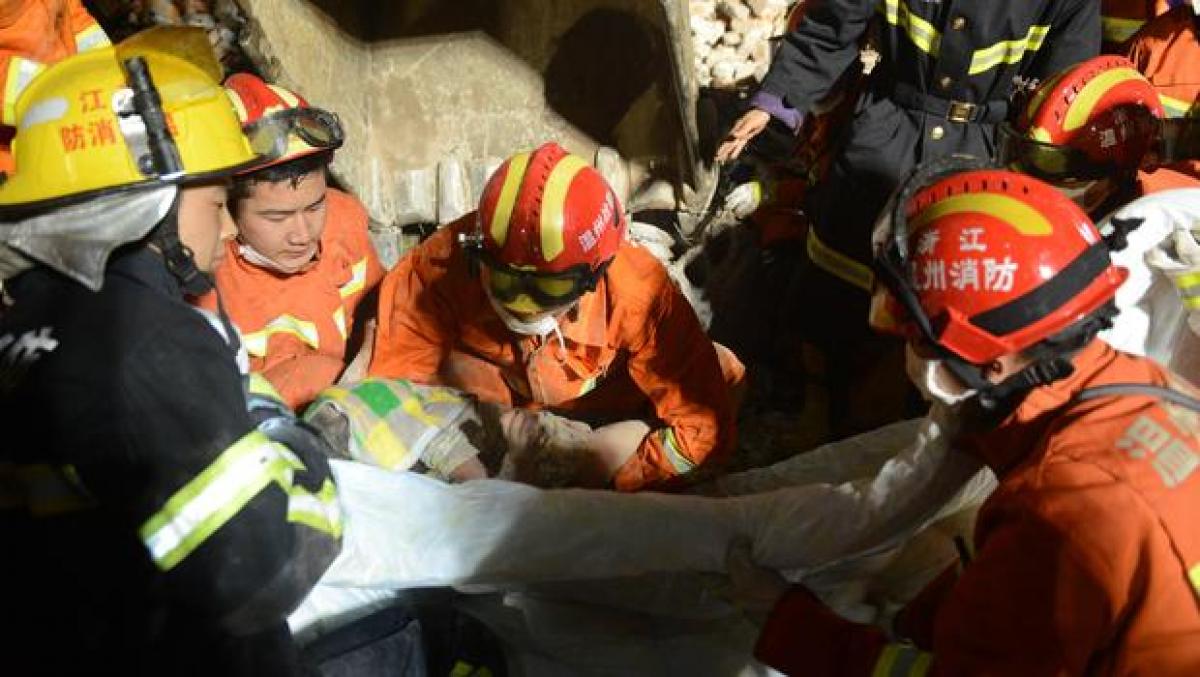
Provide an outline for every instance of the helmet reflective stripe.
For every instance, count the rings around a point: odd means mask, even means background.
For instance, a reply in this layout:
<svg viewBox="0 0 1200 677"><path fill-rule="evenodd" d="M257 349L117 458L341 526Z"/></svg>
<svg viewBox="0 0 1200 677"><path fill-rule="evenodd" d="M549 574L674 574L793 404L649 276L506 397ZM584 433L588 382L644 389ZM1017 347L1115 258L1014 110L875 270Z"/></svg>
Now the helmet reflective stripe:
<svg viewBox="0 0 1200 677"><path fill-rule="evenodd" d="M274 480L286 487L291 487L293 470L305 467L294 455L281 445L271 442L263 432L254 430L229 447L211 464L168 499L161 509L149 518L139 529L139 534L156 565L163 571L168 571L178 564L234 516L253 498Z"/></svg>
<svg viewBox="0 0 1200 677"><path fill-rule="evenodd" d="M516 155L510 160L509 165L492 220L491 235L501 248L506 242L513 210L527 170L531 153L525 152Z"/></svg>
<svg viewBox="0 0 1200 677"><path fill-rule="evenodd" d="M245 103L239 93L230 88L226 87L225 90L227 95L231 102L241 124L245 125L249 117Z"/></svg>
<svg viewBox="0 0 1200 677"><path fill-rule="evenodd" d="M544 260L551 261L558 257L564 249L564 240L563 227L566 196L575 177L587 164L582 158L572 155L567 155L556 164L548 177L540 210L540 229L542 256Z"/></svg>
<svg viewBox="0 0 1200 677"><path fill-rule="evenodd" d="M1069 107L1064 120L1063 126L1066 131L1072 131L1084 126L1092 115L1094 109L1101 99L1113 88L1127 81L1145 78L1135 70L1127 68L1117 68L1099 74L1084 85Z"/></svg>
<svg viewBox="0 0 1200 677"><path fill-rule="evenodd" d="M920 214L911 221L910 229L915 232L933 220L961 213L981 213L990 215L1006 223L1023 235L1032 236L1049 236L1053 231L1053 227L1046 217L1031 205L1008 195L989 193L970 193L957 195L938 201L921 210Z"/></svg>
<svg viewBox="0 0 1200 677"><path fill-rule="evenodd" d="M300 106L301 102L298 97L288 90L268 83L267 86L283 103L288 108L295 108ZM264 112L264 116L272 111L270 107Z"/></svg>

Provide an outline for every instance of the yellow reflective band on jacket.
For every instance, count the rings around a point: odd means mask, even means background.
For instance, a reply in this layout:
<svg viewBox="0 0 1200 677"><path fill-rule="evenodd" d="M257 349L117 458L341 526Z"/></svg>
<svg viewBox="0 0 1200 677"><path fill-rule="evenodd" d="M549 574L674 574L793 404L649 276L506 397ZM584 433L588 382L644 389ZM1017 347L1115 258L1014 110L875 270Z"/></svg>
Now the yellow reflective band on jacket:
<svg viewBox="0 0 1200 677"><path fill-rule="evenodd" d="M284 401L282 397L271 383L260 372L252 372L247 377L247 388L248 394L260 396L272 399L282 403Z"/></svg>
<svg viewBox="0 0 1200 677"><path fill-rule="evenodd" d="M876 663L872 673L872 677L922 677L928 673L933 657L931 653L924 652L909 644L887 644Z"/></svg>
<svg viewBox="0 0 1200 677"><path fill-rule="evenodd" d="M273 480L290 489L293 469L304 467L294 455L255 429L227 449L211 464L167 500L163 507L140 527L139 533L153 560L161 570L168 571L182 561L236 514Z"/></svg>
<svg viewBox="0 0 1200 677"><path fill-rule="evenodd" d="M319 333L314 323L285 314L272 320L261 330L244 335L243 341L249 354L258 357L265 357L268 351L269 340L272 335L281 333L293 335L314 349L319 349Z"/></svg>
<svg viewBox="0 0 1200 677"><path fill-rule="evenodd" d="M1181 118L1194 116L1196 111L1195 101L1187 101L1167 96L1160 92L1159 97L1168 118Z"/></svg>
<svg viewBox="0 0 1200 677"><path fill-rule="evenodd" d="M1144 20L1102 16L1101 20L1102 28L1102 37L1105 42L1116 44L1124 43L1136 33L1144 24Z"/></svg>
<svg viewBox="0 0 1200 677"><path fill-rule="evenodd" d="M338 331L340 336L345 340L348 336L348 328L346 325L346 315L344 307L340 307L334 311L332 318L334 324Z"/></svg>
<svg viewBox="0 0 1200 677"><path fill-rule="evenodd" d="M3 108L0 117L3 124L10 126L17 126L16 113L16 103L20 95L30 83L45 67L43 63L15 56L10 59L5 82Z"/></svg>
<svg viewBox="0 0 1200 677"><path fill-rule="evenodd" d="M814 229L809 229L806 241L806 248L808 256L818 267L852 285L868 292L872 291L873 279L873 273L868 267L833 249L820 240Z"/></svg>
<svg viewBox="0 0 1200 677"><path fill-rule="evenodd" d="M77 52L83 52L94 49L111 45L111 43L107 36L98 24L94 24L77 32L74 37L74 40Z"/></svg>
<svg viewBox="0 0 1200 677"><path fill-rule="evenodd" d="M1200 564L1192 566L1188 572L1188 577L1194 591L1199 598L1200 596Z"/></svg>
<svg viewBox="0 0 1200 677"><path fill-rule="evenodd" d="M366 282L368 263L366 257L351 266L351 279L339 288L339 295L344 299L349 297L363 290Z"/></svg>
<svg viewBox="0 0 1200 677"><path fill-rule="evenodd" d="M939 53L941 36L938 30L931 24L921 17L911 12L906 4L900 0L886 0L880 8L889 24L903 30L910 40L917 48L926 53L935 56Z"/></svg>
<svg viewBox="0 0 1200 677"><path fill-rule="evenodd" d="M1190 309L1196 309L1200 308L1200 272L1194 272L1175 277L1174 282L1186 307Z"/></svg>
<svg viewBox="0 0 1200 677"><path fill-rule="evenodd" d="M1027 52L1036 52L1041 48L1050 30L1050 25L1034 25L1029 28L1025 38L1003 41L974 52L968 71L969 75L974 76L1003 64L1014 64L1019 62Z"/></svg>
<svg viewBox="0 0 1200 677"><path fill-rule="evenodd" d="M696 465L692 460L685 456L680 448L674 433L673 429L668 427L661 430L659 434L661 445L665 455L677 473L681 474L685 474L695 469Z"/></svg>
<svg viewBox="0 0 1200 677"><path fill-rule="evenodd" d="M289 490L289 500L287 518L289 522L298 523L328 534L334 538L340 538L343 527L343 520L335 486L331 480L327 478L319 491L314 494L299 486L292 486Z"/></svg>
<svg viewBox="0 0 1200 677"><path fill-rule="evenodd" d="M0 464L0 509L26 509L33 517L51 517L96 507L97 503L82 482L73 466L54 466L47 464L21 465L12 464Z"/></svg>

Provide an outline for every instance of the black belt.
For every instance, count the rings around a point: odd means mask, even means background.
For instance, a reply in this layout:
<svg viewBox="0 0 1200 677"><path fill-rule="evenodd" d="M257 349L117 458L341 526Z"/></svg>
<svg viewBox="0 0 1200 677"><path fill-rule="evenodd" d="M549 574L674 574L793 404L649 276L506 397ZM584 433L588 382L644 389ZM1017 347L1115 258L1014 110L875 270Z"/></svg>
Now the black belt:
<svg viewBox="0 0 1200 677"><path fill-rule="evenodd" d="M996 100L979 103L951 100L923 92L906 83L895 83L889 92L884 95L903 108L922 111L943 118L948 121L958 123L973 123L996 124L1002 121L1007 117L1009 105L1007 100Z"/></svg>

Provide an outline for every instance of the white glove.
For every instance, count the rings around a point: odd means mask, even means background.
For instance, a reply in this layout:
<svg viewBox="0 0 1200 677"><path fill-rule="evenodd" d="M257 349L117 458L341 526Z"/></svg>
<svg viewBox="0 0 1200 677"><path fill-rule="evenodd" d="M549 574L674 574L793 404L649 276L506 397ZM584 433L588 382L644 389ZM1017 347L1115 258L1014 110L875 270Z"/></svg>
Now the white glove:
<svg viewBox="0 0 1200 677"><path fill-rule="evenodd" d="M725 211L731 213L738 219L743 219L754 213L763 203L766 192L764 183L756 179L737 186L726 196L723 207Z"/></svg>

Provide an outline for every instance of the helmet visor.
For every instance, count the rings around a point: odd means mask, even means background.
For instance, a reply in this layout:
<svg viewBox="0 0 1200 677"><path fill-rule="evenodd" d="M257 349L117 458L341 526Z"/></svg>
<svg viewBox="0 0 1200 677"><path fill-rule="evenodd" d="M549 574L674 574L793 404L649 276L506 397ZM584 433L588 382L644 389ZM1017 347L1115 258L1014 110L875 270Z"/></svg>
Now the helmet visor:
<svg viewBox="0 0 1200 677"><path fill-rule="evenodd" d="M489 291L496 300L503 304L512 303L523 295L528 297L541 308L548 309L566 305L595 288L599 279L605 272L608 262L593 270L585 266L576 266L563 272L547 273L516 269L498 262L484 251L478 255L487 268L485 280Z"/></svg>
<svg viewBox="0 0 1200 677"><path fill-rule="evenodd" d="M282 110L244 126L243 130L249 140L254 151L261 156L272 160L284 157L288 152L293 139L298 139L314 151L335 150L344 143L344 131L336 114L321 109L308 107Z"/></svg>
<svg viewBox="0 0 1200 677"><path fill-rule="evenodd" d="M1020 172L1051 183L1064 183L1097 180L1111 176L1116 168L1112 163L1098 162L1083 152L1070 146L1047 143L1034 140L1019 132L1006 122L998 127L996 159L998 164L1005 168Z"/></svg>

